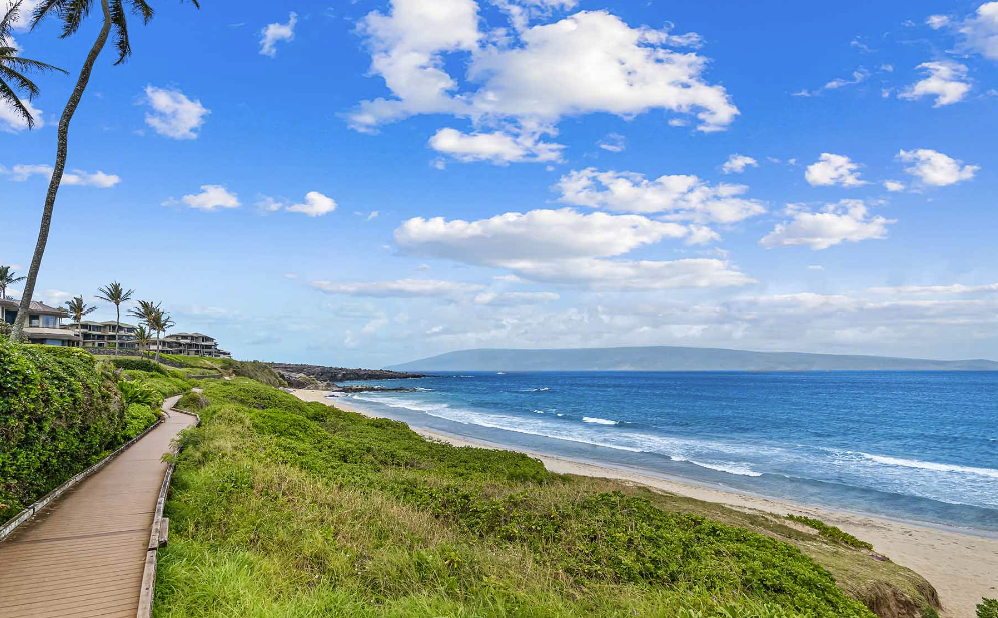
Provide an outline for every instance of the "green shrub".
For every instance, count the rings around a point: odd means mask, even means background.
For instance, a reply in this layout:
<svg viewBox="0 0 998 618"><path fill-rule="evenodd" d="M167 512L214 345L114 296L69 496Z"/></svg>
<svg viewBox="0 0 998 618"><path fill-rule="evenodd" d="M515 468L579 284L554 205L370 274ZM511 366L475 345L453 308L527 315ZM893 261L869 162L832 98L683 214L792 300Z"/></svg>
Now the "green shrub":
<svg viewBox="0 0 998 618"><path fill-rule="evenodd" d="M148 406L141 404L130 404L125 411L125 427L123 431L123 437L125 441L132 439L141 433L158 419L159 415Z"/></svg>
<svg viewBox="0 0 998 618"><path fill-rule="evenodd" d="M178 402L174 407L180 410L191 413L197 413L208 407L210 401L202 394L191 391L182 396Z"/></svg>
<svg viewBox="0 0 998 618"><path fill-rule="evenodd" d="M13 330L13 326L5 321L0 321L0 338L9 339L12 334Z"/></svg>
<svg viewBox="0 0 998 618"><path fill-rule="evenodd" d="M79 349L50 346L17 345L0 338L0 521L4 521L66 480L98 460L120 443L125 424L121 401L109 365L98 363L92 355Z"/></svg>
<svg viewBox="0 0 998 618"><path fill-rule="evenodd" d="M115 368L123 370L134 370L152 373L159 373L167 376L167 370L161 365L151 360L139 358L120 357L116 357L112 359Z"/></svg>
<svg viewBox="0 0 998 618"><path fill-rule="evenodd" d="M287 383L268 365L259 361L237 361L229 359L217 359L217 361L222 368L231 372L234 376L249 378L270 386L277 387L286 387Z"/></svg>
<svg viewBox="0 0 998 618"><path fill-rule="evenodd" d="M837 527L826 524L819 520L803 516L788 514L785 518L803 524L817 530L820 535L824 537L852 547L863 549L872 550L873 548L872 544L858 539L854 536L841 530Z"/></svg>
<svg viewBox="0 0 998 618"><path fill-rule="evenodd" d="M121 372L122 377L128 381L139 381L144 385L157 393L163 398L179 395L187 391L191 388L191 383L183 379L159 374L133 370L126 370Z"/></svg>
<svg viewBox="0 0 998 618"><path fill-rule="evenodd" d="M142 382L137 381L125 382L119 383L118 387L123 401L126 406L131 406L135 404L142 405L150 409L157 406L157 401L159 397L158 393L153 390Z"/></svg>
<svg viewBox="0 0 998 618"><path fill-rule="evenodd" d="M976 612L977 618L998 618L998 600L994 599L983 598L981 602L977 605Z"/></svg>

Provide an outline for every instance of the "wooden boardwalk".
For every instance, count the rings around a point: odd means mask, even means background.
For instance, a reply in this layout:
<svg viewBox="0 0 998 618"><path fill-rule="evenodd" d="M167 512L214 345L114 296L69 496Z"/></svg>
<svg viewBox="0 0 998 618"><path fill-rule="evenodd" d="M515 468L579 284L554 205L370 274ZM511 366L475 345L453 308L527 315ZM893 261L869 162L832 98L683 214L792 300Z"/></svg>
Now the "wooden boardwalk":
<svg viewBox="0 0 998 618"><path fill-rule="evenodd" d="M129 448L103 468L52 503L0 544L0 618L44 617L84 618L93 616L136 617L143 573L157 498L168 466L160 460L169 449L171 440L182 430L194 424L196 418L175 411L163 423ZM168 411L180 397L172 397L162 405Z"/></svg>

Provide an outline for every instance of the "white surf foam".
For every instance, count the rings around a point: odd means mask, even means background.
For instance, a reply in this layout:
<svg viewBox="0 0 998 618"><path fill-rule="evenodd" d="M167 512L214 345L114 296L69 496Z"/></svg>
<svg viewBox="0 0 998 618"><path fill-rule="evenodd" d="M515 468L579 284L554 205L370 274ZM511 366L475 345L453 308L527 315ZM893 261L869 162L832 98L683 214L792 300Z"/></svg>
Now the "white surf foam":
<svg viewBox="0 0 998 618"><path fill-rule="evenodd" d="M619 423L617 421L599 418L597 417L583 417L583 422L587 423L605 425L616 425Z"/></svg>

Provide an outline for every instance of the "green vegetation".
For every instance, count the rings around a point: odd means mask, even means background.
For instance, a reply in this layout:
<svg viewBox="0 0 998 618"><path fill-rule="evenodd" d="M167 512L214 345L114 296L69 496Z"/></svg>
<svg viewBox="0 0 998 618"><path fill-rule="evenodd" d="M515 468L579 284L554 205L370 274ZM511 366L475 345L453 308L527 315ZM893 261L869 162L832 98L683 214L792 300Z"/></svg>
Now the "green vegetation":
<svg viewBox="0 0 998 618"><path fill-rule="evenodd" d="M161 365L151 360L131 357L114 357L111 361L117 369L141 371L151 373L158 373L164 375L168 375L167 369Z"/></svg>
<svg viewBox="0 0 998 618"><path fill-rule="evenodd" d="M174 407L183 411L196 414L208 407L209 403L208 399L202 394L191 391L181 397Z"/></svg>
<svg viewBox="0 0 998 618"><path fill-rule="evenodd" d="M283 387L288 385L268 364L257 361L236 361L229 359L214 359L221 368L231 373L233 376L249 378L270 386L277 387Z"/></svg>
<svg viewBox="0 0 998 618"><path fill-rule="evenodd" d="M125 370L121 372L122 378L127 381L136 380L140 380L146 387L150 388L156 392L163 398L181 394L186 392L191 388L191 384L187 381L183 379L157 373L151 373L142 371L130 370Z"/></svg>
<svg viewBox="0 0 998 618"><path fill-rule="evenodd" d="M998 618L998 600L985 598L977 605L976 612L977 618Z"/></svg>
<svg viewBox="0 0 998 618"><path fill-rule="evenodd" d="M841 530L837 527L826 524L819 520L803 516L788 514L785 518L800 523L817 530L820 535L831 540L839 542L849 546L863 549L872 550L873 546L869 543L858 539L854 536Z"/></svg>
<svg viewBox="0 0 998 618"><path fill-rule="evenodd" d="M118 386L122 400L126 406L131 406L136 404L143 405L148 408L156 407L159 394L150 387L139 381L135 380L130 382L121 382Z"/></svg>
<svg viewBox="0 0 998 618"><path fill-rule="evenodd" d="M125 411L125 427L123 433L124 439L129 440L135 437L141 433L158 419L161 416L149 406L142 404L130 404Z"/></svg>
<svg viewBox="0 0 998 618"><path fill-rule="evenodd" d="M96 360L92 355L77 349L46 346L16 345L0 337L0 443L4 448L0 449L0 522L8 519L32 502L99 459L122 442L125 419L110 365Z"/></svg>
<svg viewBox="0 0 998 618"><path fill-rule="evenodd" d="M161 618L187 616L539 616L681 616L685 618L871 617L859 589L836 579L858 570L878 588L914 596L919 608L927 602L908 581L923 582L917 575L851 547L798 531L781 520L602 480L551 474L539 461L508 451L461 448L425 440L401 423L364 417L316 403L305 403L281 391L247 379L203 381L208 406L201 411L203 426L185 432L167 511L172 531L170 545L161 552L155 614Z"/></svg>

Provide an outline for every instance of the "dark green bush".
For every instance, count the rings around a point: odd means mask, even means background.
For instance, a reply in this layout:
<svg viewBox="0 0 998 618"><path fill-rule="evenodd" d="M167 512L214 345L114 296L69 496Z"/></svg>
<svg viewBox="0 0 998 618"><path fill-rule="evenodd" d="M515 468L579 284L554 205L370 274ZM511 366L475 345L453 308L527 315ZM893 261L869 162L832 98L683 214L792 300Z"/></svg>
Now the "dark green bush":
<svg viewBox="0 0 998 618"><path fill-rule="evenodd" d="M150 360L139 358L117 357L112 359L113 364L117 369L128 370L135 370L152 373L159 373L167 376L167 370L161 365Z"/></svg>
<svg viewBox="0 0 998 618"><path fill-rule="evenodd" d="M177 404L173 407L186 412L197 413L208 407L210 401L202 394L191 391L181 397Z"/></svg>
<svg viewBox="0 0 998 618"><path fill-rule="evenodd" d="M983 598L981 602L977 605L976 612L977 618L998 618L998 600L994 599Z"/></svg>
<svg viewBox="0 0 998 618"><path fill-rule="evenodd" d="M854 536L841 530L838 527L829 525L819 520L803 516L789 514L785 517L790 520L798 522L817 530L820 535L824 537L852 547L863 549L872 550L873 548L872 544L858 539Z"/></svg>
<svg viewBox="0 0 998 618"><path fill-rule="evenodd" d="M48 346L17 345L0 338L0 521L4 521L32 502L96 461L120 443L125 424L122 406L110 367L107 363L100 363L90 354L79 349Z"/></svg>
<svg viewBox="0 0 998 618"><path fill-rule="evenodd" d="M158 419L159 415L146 405L140 404L131 404L126 408L125 415L125 427L123 433L123 437L125 441L132 439L141 433Z"/></svg>

